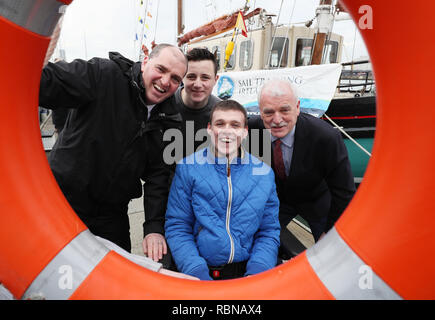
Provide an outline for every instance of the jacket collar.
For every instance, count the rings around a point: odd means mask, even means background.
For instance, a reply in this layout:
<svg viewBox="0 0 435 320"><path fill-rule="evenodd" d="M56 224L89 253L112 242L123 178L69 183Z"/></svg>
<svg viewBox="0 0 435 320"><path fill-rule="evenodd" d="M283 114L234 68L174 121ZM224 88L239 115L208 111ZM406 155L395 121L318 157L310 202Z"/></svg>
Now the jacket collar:
<svg viewBox="0 0 435 320"><path fill-rule="evenodd" d="M214 147L211 143L205 150L207 163L210 164L227 165L229 160L225 157L217 157L215 154L215 149ZM249 163L249 158L247 153L242 146L239 149L237 157L233 158L230 164L232 165L235 164L245 164Z"/></svg>
<svg viewBox="0 0 435 320"><path fill-rule="evenodd" d="M109 58L117 64L120 68L126 77L128 78L133 89L137 92L142 108L146 108L145 97L145 89L142 75L141 66L141 62L134 62L126 58L120 54L116 52L109 52ZM174 106L175 104L174 96L172 96L167 99L156 105L151 112L149 120L167 120L177 122L181 122L182 120L181 116Z"/></svg>
<svg viewBox="0 0 435 320"><path fill-rule="evenodd" d="M125 57L119 53L117 52L109 52L109 59L116 63L122 71L126 74L128 74L128 72L135 63L131 60ZM140 66L140 62L136 62L139 64Z"/></svg>

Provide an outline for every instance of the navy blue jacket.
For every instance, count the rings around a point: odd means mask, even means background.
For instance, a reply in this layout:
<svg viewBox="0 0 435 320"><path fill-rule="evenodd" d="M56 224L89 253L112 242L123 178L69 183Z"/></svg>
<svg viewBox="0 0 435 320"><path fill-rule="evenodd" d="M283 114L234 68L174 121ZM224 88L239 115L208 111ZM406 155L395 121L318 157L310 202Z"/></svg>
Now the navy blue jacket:
<svg viewBox="0 0 435 320"><path fill-rule="evenodd" d="M322 217L326 217L326 232L330 229L341 215L353 197L355 190L355 185L346 147L339 131L335 129L322 120L301 112L296 123L294 147L289 175L285 181L276 180L278 196L281 202L291 207L307 221L318 220ZM259 116L250 118L248 124L250 129L264 129L264 123ZM266 143L267 147L271 148L271 143ZM261 135L259 141L263 141ZM273 154L270 149L269 154Z"/></svg>

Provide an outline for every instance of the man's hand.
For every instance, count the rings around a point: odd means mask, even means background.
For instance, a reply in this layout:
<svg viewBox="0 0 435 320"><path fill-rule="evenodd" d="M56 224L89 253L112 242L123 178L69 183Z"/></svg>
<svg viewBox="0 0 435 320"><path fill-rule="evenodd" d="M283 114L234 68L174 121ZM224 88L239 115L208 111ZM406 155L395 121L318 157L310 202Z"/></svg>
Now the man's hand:
<svg viewBox="0 0 435 320"><path fill-rule="evenodd" d="M161 259L162 259L163 255L167 254L167 245L164 236L158 233L150 233L144 238L143 242L143 246L144 254L148 257L152 259L157 262Z"/></svg>

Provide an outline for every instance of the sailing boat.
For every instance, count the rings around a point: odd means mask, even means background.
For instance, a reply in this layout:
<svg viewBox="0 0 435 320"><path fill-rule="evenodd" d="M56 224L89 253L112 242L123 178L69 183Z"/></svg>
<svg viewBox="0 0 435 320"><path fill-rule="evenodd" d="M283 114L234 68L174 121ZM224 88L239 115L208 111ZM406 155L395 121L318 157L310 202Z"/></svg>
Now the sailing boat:
<svg viewBox="0 0 435 320"><path fill-rule="evenodd" d="M346 11L338 2L334 5L332 0L320 0L315 17L304 25L277 25L272 22L274 15L260 8L250 9L247 4L242 8L183 34L179 19L179 32L178 45L186 50L196 47L207 47L218 58L220 79L216 86L214 93L224 99L232 97L242 103L250 113L258 113L258 106L256 100L256 91L262 82L254 79L261 79L268 75L299 71L315 66L322 67L339 65L341 74L336 79L313 85L315 87L323 87L335 83L327 105L311 112L312 108L308 112L327 119L342 132L348 150L356 185L361 182L369 159L375 132L376 109L375 86L371 70L356 69L355 66L367 66L369 61L352 62L340 64L344 46L344 37L332 32L332 24ZM238 26L238 17L241 13L248 30L248 38L242 36ZM245 81L250 83L250 92L236 89L237 84ZM234 50L228 53L228 43L232 43L235 37ZM248 95L252 97L251 101L246 100ZM301 109L304 110L303 102L301 98ZM259 72L262 76L252 77ZM310 26L316 21L315 27ZM319 76L313 76L313 80Z"/></svg>

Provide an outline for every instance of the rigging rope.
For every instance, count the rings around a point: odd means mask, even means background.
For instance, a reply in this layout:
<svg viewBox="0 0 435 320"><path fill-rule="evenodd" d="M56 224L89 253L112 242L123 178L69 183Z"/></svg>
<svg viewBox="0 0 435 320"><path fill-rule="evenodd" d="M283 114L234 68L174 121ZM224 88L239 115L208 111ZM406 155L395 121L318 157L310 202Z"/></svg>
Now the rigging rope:
<svg viewBox="0 0 435 320"><path fill-rule="evenodd" d="M331 28L326 37L322 55L322 59L321 63L326 63L326 59L328 51L328 42L329 44L329 52L331 52L332 48L332 43L331 45L330 40L332 35L332 31L334 26L335 20L335 16L337 11L335 9L333 16L333 18Z"/></svg>
<svg viewBox="0 0 435 320"><path fill-rule="evenodd" d="M153 41L155 44L156 34L158 23L159 9L160 1L157 1L156 21L155 23L154 34Z"/></svg>
<svg viewBox="0 0 435 320"><path fill-rule="evenodd" d="M140 36L139 47L139 58L140 58L142 50L142 45L144 41L144 31L146 18L146 14L148 9L148 1L146 1L146 4L144 8L145 8L143 12L142 13L143 17L142 28ZM143 4L143 2L141 2L141 7ZM140 18L141 13L139 9L140 14L139 16ZM136 22L139 23L139 22L140 21Z"/></svg>
<svg viewBox="0 0 435 320"><path fill-rule="evenodd" d="M355 46L356 42L356 36L357 28L355 23L354 26L354 37L353 46L352 53L352 57L351 61L355 60L354 59ZM352 71L353 69L353 64L352 66Z"/></svg>
<svg viewBox="0 0 435 320"><path fill-rule="evenodd" d="M252 40L252 31L253 27L252 26L250 31L249 32L249 27L248 28L249 40L253 41ZM253 25L255 24L255 20L252 20L252 23L251 22L250 23L251 19L249 19L248 22L249 25ZM253 8L256 8L256 1L258 0L254 0ZM251 44L252 46L252 41ZM252 19L254 19L253 17Z"/></svg>
<svg viewBox="0 0 435 320"><path fill-rule="evenodd" d="M277 29L278 27L280 16L282 10L283 0L281 0L281 3L277 20L275 28L273 37L272 38L271 46L270 46L268 58L267 62L268 66L267 67L271 66L270 65L271 55L274 42L276 34Z"/></svg>
<svg viewBox="0 0 435 320"><path fill-rule="evenodd" d="M297 0L294 0L294 2L290 18L289 23L288 31L287 34L286 38L289 38L290 30L291 26L291 22L292 20ZM281 51L280 59L278 65L278 69L279 67L280 69L282 60L285 47L285 40ZM287 63L288 65L288 60Z"/></svg>
<svg viewBox="0 0 435 320"><path fill-rule="evenodd" d="M53 111L48 109L48 111L49 111L47 116L45 120L40 124L40 130L42 130L45 126L49 120L52 116Z"/></svg>
<svg viewBox="0 0 435 320"><path fill-rule="evenodd" d="M323 116L329 121L342 133L358 147L364 152L371 157L371 153L369 152L354 139L340 127L325 113Z"/></svg>

